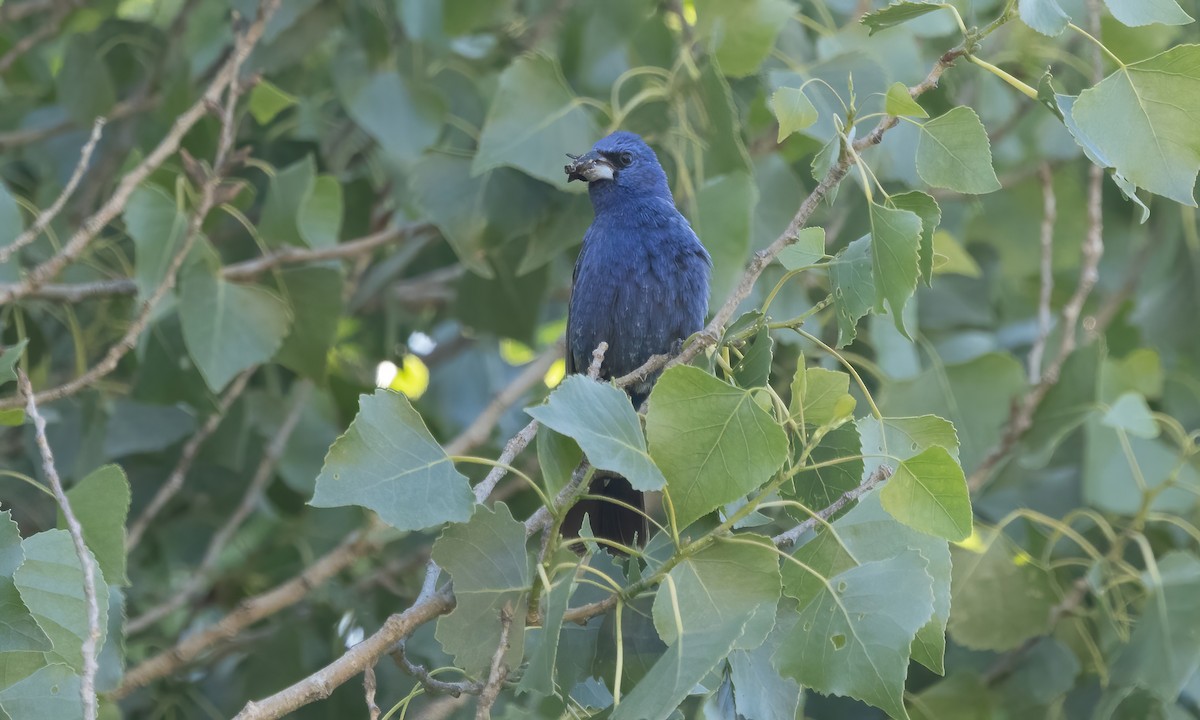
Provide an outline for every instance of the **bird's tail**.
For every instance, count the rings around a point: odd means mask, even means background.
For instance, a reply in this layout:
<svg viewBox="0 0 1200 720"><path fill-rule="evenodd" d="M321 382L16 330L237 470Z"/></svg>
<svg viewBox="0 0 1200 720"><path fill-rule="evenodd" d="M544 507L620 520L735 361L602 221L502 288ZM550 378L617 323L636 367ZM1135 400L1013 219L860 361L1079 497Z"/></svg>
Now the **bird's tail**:
<svg viewBox="0 0 1200 720"><path fill-rule="evenodd" d="M645 511L645 501L643 492L632 488L629 482L622 476L597 471L592 478L588 494L612 499L633 507L637 510L606 500L588 499L581 500L570 509L562 525L562 536L568 538L578 537L584 515L588 516L590 526L595 537L612 541L631 547L640 547L645 545L649 529Z"/></svg>

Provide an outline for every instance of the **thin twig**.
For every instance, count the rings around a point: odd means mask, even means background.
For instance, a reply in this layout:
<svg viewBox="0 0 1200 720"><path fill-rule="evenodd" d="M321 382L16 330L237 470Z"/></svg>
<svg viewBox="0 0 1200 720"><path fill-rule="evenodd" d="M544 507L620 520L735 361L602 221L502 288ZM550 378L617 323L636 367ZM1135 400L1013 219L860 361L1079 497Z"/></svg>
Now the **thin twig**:
<svg viewBox="0 0 1200 720"><path fill-rule="evenodd" d="M235 41L235 50L200 99L178 116L165 137L137 166L122 178L113 194L97 211L87 218L59 252L30 271L23 281L0 292L0 306L22 298L57 275L63 268L77 259L96 236L123 211L138 186L177 151L185 134L216 105L227 88L235 83L240 68L262 35L267 22L282 0L263 0L256 18Z"/></svg>
<svg viewBox="0 0 1200 720"><path fill-rule="evenodd" d="M27 399L26 412L34 425L36 440L42 459L43 470L58 506L62 512L82 570L83 578L83 593L87 619L87 633L81 643L82 662L81 693L85 720L96 720L98 709L95 685L98 668L97 653L101 632L96 575L92 557L84 541L82 527L74 512L57 472L52 451L46 435L46 422L38 410L29 378L22 369L17 368L18 382L21 391Z"/></svg>
<svg viewBox="0 0 1200 720"><path fill-rule="evenodd" d="M100 139L106 120L102 117L96 119L89 139L81 149L80 157L74 170L63 190L51 206L39 214L32 224L9 245L0 249L0 265L5 263L24 247L35 241L58 215L67 201L75 191L80 181L89 167L92 155Z"/></svg>
<svg viewBox="0 0 1200 720"><path fill-rule="evenodd" d="M20 58L42 42L57 34L62 23L73 8L73 2L61 2L53 12L48 20L46 20L12 46L9 51L0 57L0 75L4 74Z"/></svg>
<svg viewBox="0 0 1200 720"><path fill-rule="evenodd" d="M418 681L428 693L448 695L455 697L465 694L478 695L484 690L484 683L467 680L451 682L442 681L432 677L427 669L420 665L413 663L406 655L406 642L402 639L390 654L393 659L404 672Z"/></svg>
<svg viewBox="0 0 1200 720"><path fill-rule="evenodd" d="M292 406L265 450L253 477L236 509L211 539L202 560L189 577L188 581L171 598L128 622L126 631L129 636L143 631L196 597L210 582L212 573L223 550L248 516L253 512L274 475L274 471L305 408L312 389L311 383L301 380L293 394Z"/></svg>
<svg viewBox="0 0 1200 720"><path fill-rule="evenodd" d="M313 590L380 546L379 530L382 524L374 524L366 529L353 532L331 551L311 564L299 575L265 592L241 601L235 609L213 625L198 632L188 635L176 645L138 664L126 672L119 687L113 694L114 699L120 699L155 680L172 674L202 655L205 651L219 643L233 638L252 625L298 603Z"/></svg>
<svg viewBox="0 0 1200 720"><path fill-rule="evenodd" d="M1040 379L1024 397L1014 405L1012 414L1002 433L1001 439L990 449L978 466L966 480L971 493L979 492L990 480L994 469L1012 450L1032 425L1034 414L1048 393L1057 383L1066 360L1077 346L1078 324L1085 304L1099 277L1098 267L1104 251L1103 238L1103 182L1105 169L1092 163L1089 168L1089 180L1087 194L1087 224L1082 244L1079 276L1075 290L1061 311L1062 317L1060 342L1055 356L1042 372ZM1093 33L1099 36L1100 28L1098 0L1088 0L1088 9ZM1097 83L1103 78L1102 59L1099 48L1093 48L1093 81Z"/></svg>
<svg viewBox="0 0 1200 720"><path fill-rule="evenodd" d="M436 230L428 223L415 223L410 225L389 228L327 248L306 248L287 246L261 257L236 263L223 267L220 272L222 279L233 281L250 281L279 266L337 259L353 259L366 254L380 247L397 241L410 239L415 242L431 236ZM79 283L46 284L27 294L27 298L75 303L93 297L136 294L138 288L132 279L122 278ZM0 293L12 291L17 283L0 283Z"/></svg>
<svg viewBox="0 0 1200 720"><path fill-rule="evenodd" d="M379 720L381 714L381 710L376 703L375 699L377 686L376 683L376 678L373 666L369 665L364 670L364 684L365 700L367 707L369 716L369 720Z"/></svg>
<svg viewBox="0 0 1200 720"><path fill-rule="evenodd" d="M0 24L16 22L30 16L52 10L58 4L58 0L27 0L23 2L8 2L0 7Z"/></svg>
<svg viewBox="0 0 1200 720"><path fill-rule="evenodd" d="M26 129L0 133L0 149L6 150L51 138L76 129L77 125L73 120L65 119L57 123ZM112 107L106 116L109 123L150 109L161 101L162 94L152 96L123 100Z"/></svg>
<svg viewBox="0 0 1200 720"><path fill-rule="evenodd" d="M868 492L889 478L894 471L888 465L880 465L869 477L858 486L844 493L832 504L790 530L775 536L772 541L779 547L788 547L795 544L797 540L807 532L813 529L822 521L826 521L851 502L856 501Z"/></svg>
<svg viewBox="0 0 1200 720"><path fill-rule="evenodd" d="M479 698L476 715L476 720L491 720L491 709L497 699L504 682L507 677L509 668L504 661L510 646L509 635L513 619L513 613L510 605L506 604L500 611L501 632L498 645L493 657L488 678Z"/></svg>
<svg viewBox="0 0 1200 720"><path fill-rule="evenodd" d="M475 447L485 442L500 419L508 410L525 396L529 389L540 383L553 363L561 358L565 341L561 338L537 358L526 366L484 409L467 428L445 446L446 454L453 456L463 454L467 449Z"/></svg>
<svg viewBox="0 0 1200 720"><path fill-rule="evenodd" d="M126 551L130 552L137 546L150 523L165 506L180 490L202 443L214 432L235 401L239 398L258 366L254 366L242 372L231 384L222 396L217 408L206 420L204 424L184 445L177 463L165 482L160 487L151 501L136 520L130 524L126 542Z"/></svg>
<svg viewBox="0 0 1200 720"><path fill-rule="evenodd" d="M1029 355L1028 362L1029 375L1032 382L1040 382L1043 357L1052 322L1051 301L1054 281L1053 272L1053 237L1057 213L1052 171L1048 163L1042 162L1039 169L1043 191L1043 215L1041 227L1041 238L1040 288L1038 311L1038 333Z"/></svg>

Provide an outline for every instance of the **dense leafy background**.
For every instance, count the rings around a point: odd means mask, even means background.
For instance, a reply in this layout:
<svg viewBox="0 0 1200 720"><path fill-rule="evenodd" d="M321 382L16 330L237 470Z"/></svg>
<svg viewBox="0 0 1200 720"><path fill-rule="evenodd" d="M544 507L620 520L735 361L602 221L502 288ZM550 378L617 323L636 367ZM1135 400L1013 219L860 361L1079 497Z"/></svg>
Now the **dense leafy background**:
<svg viewBox="0 0 1200 720"><path fill-rule="evenodd" d="M257 15L251 0L0 1L0 250L16 241L70 181L97 115L109 118L84 177L53 222L0 266L0 458L0 718L77 717L85 618L80 563L51 496L12 368L19 362L39 392L91 378L40 403L57 463L99 574L102 715L135 718L221 718L320 669L416 600L430 553L454 588L458 606L407 639L405 656L450 682L487 680L508 608L510 681L493 712L504 717L725 718L1200 718L1200 454L1200 240L1193 192L1200 158L1200 65L1195 0L958 0L945 4L867 0L604 0L286 0L244 66L232 161L210 174L221 145L220 97L116 207L109 198L222 72L236 33ZM619 390L563 375L558 356L573 258L592 213L581 187L565 185L563 160L616 127L640 132L657 148L679 203L714 258L713 311L737 285L744 265L785 230L805 197L887 115L903 117L818 206L807 228L768 266L716 348L664 374L641 420ZM630 561L550 547L541 566L521 522L569 482L582 448L599 465L673 499L643 557ZM472 716L474 698L431 695L385 655L374 670L377 705L421 717ZM469 491L490 469L461 455L494 458L533 415L544 424L516 464L542 491L510 476L488 510ZM890 479L777 553L769 540L882 472ZM295 717L369 716L357 678ZM118 211L51 276L38 275L105 204ZM567 615L611 595L612 585L630 588L619 608L573 623ZM909 94L937 66L941 84Z"/></svg>

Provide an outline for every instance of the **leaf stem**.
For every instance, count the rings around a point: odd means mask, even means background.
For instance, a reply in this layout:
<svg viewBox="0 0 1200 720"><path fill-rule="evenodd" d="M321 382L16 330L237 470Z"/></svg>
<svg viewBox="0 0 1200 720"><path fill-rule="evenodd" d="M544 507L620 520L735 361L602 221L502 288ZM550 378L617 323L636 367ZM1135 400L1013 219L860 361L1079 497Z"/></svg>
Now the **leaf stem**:
<svg viewBox="0 0 1200 720"><path fill-rule="evenodd" d="M1079 26L1072 23L1068 23L1068 27L1074 31L1082 35L1093 43L1109 57L1114 62L1121 68L1125 68L1126 64L1103 44L1100 40Z"/></svg>
<svg viewBox="0 0 1200 720"><path fill-rule="evenodd" d="M998 67L974 55L969 54L965 56L969 62L985 69L1003 80L1008 84L1031 99L1038 100L1037 90Z"/></svg>

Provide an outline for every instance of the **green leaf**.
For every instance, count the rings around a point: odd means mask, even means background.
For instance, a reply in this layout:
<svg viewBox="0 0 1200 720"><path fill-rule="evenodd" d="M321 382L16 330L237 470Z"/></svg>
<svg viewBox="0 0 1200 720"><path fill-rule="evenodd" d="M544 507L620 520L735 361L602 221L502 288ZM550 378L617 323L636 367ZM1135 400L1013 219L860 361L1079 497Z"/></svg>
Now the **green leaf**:
<svg viewBox="0 0 1200 720"><path fill-rule="evenodd" d="M833 523L848 552L860 562L888 560L911 550L917 550L926 562L926 571L933 579L934 610L931 619L919 630L911 648L912 658L939 675L944 673L945 634L951 608L951 553L947 541L912 529L899 523L882 508L878 492L871 492L865 496L848 512Z"/></svg>
<svg viewBox="0 0 1200 720"><path fill-rule="evenodd" d="M1021 20L1027 25L1038 32L1050 36L1058 36L1065 30L1071 19L1062 9L1056 0L1019 0L1018 9Z"/></svg>
<svg viewBox="0 0 1200 720"><path fill-rule="evenodd" d="M19 529L12 517L11 510L0 511L0 577L11 577L24 560L24 554L21 548L21 538Z"/></svg>
<svg viewBox="0 0 1200 720"><path fill-rule="evenodd" d="M411 80L391 71L383 71L374 74L351 96L343 100L348 114L364 131L377 141L386 155L393 160L404 163L411 162L438 140L446 113L444 101L435 93L419 87Z"/></svg>
<svg viewBox="0 0 1200 720"><path fill-rule="evenodd" d="M943 447L932 447L918 455L901 462L896 471L880 492L880 498L885 509L903 523L923 532L954 541L965 539L971 535L972 521L971 504L964 474L956 460Z"/></svg>
<svg viewBox="0 0 1200 720"><path fill-rule="evenodd" d="M733 368L735 382L740 387L747 388L762 387L768 384L772 363L774 342L767 324L762 324L755 336L743 349L744 356Z"/></svg>
<svg viewBox="0 0 1200 720"><path fill-rule="evenodd" d="M1140 511L1144 490L1159 488L1149 507L1153 510L1181 513L1188 511L1195 505L1196 493L1200 488L1200 470L1184 459L1178 447L1162 439L1148 439L1129 434L1123 438L1113 429L1103 424L1098 414L1085 421L1082 479L1083 499L1087 504L1107 512L1134 515ZM1171 487L1159 487L1169 482Z"/></svg>
<svg viewBox="0 0 1200 720"><path fill-rule="evenodd" d="M1105 0L1106 5L1116 19L1127 26L1136 27L1158 23L1168 25L1182 25L1191 23L1194 19L1183 10L1175 0Z"/></svg>
<svg viewBox="0 0 1200 720"><path fill-rule="evenodd" d="M801 695L801 688L793 679L781 677L771 662L771 658L778 648L778 643L771 640L784 637L777 624L777 628L762 646L751 651L735 650L729 656L730 678L734 688L736 712L742 718L762 720L770 718L796 718Z"/></svg>
<svg viewBox="0 0 1200 720"><path fill-rule="evenodd" d="M712 278L710 284L710 305L719 305L734 287L743 270L743 266L749 253L753 227L753 213L758 200L757 190L750 173L734 172L707 180L697 194L696 202L698 210L695 225L696 233L710 253L713 263Z"/></svg>
<svg viewBox="0 0 1200 720"><path fill-rule="evenodd" d="M1020 647L1027 639L1044 634L1049 628L1051 608L1058 602L1051 576L1032 562L1029 556L1019 552L1003 533L982 529L969 542L951 547L953 563L952 602L948 630L956 643L975 650L1005 651Z"/></svg>
<svg viewBox="0 0 1200 720"><path fill-rule="evenodd" d="M801 608L805 607L815 598L825 590L826 580L858 566L858 562L842 544L839 532L831 532L826 528L795 550L791 556L798 562L784 562L782 570L784 594L797 600Z"/></svg>
<svg viewBox="0 0 1200 720"><path fill-rule="evenodd" d="M775 45L775 41L793 13L793 6L785 0L744 0L734 3L717 0L695 0L697 40L713 45L715 55L724 73L731 77L742 77L756 73Z"/></svg>
<svg viewBox="0 0 1200 720"><path fill-rule="evenodd" d="M336 336L338 321L343 312L342 295L344 279L340 263L290 268L279 275L293 318L291 329L276 355L277 362L317 382L324 382L328 356Z"/></svg>
<svg viewBox="0 0 1200 720"><path fill-rule="evenodd" d="M907 193L893 195L890 200L893 207L914 213L921 219L921 227L919 253L919 262L920 274L927 286L931 285L931 278L936 250L935 231L941 220L941 210L934 198L924 192L912 191Z"/></svg>
<svg viewBox="0 0 1200 720"><path fill-rule="evenodd" d="M1142 616L1135 625L1128 643L1120 651L1112 667L1112 681L1118 685L1137 685L1148 689L1165 702L1174 702L1200 664L1200 578L1200 560L1190 552L1170 551L1158 560L1158 578L1143 577L1149 591Z"/></svg>
<svg viewBox="0 0 1200 720"><path fill-rule="evenodd" d="M297 104L297 98L285 92L267 80L262 79L254 87L250 94L248 105L248 109L259 125L268 125L280 112Z"/></svg>
<svg viewBox="0 0 1200 720"><path fill-rule="evenodd" d="M107 584L111 586L129 585L129 581L126 575L125 526L131 500L131 491L129 482L120 466L112 464L94 470L66 493L72 508L82 527L85 542L94 555ZM59 526L64 527L65 521L60 512Z"/></svg>
<svg viewBox="0 0 1200 720"><path fill-rule="evenodd" d="M477 178L471 175L471 162L465 159L442 153L429 153L416 162L412 170L411 186L415 205L441 232L461 262L474 273L489 279L495 274L487 260L484 237L488 224L483 209L485 191L495 172Z"/></svg>
<svg viewBox="0 0 1200 720"><path fill-rule="evenodd" d="M984 194L999 190L1001 186L993 168L990 145L985 128L974 110L965 106L959 106L923 125L917 148L917 171L921 178L931 186L944 188L967 194Z"/></svg>
<svg viewBox="0 0 1200 720"><path fill-rule="evenodd" d="M845 460L817 469L805 470L783 485L780 493L787 499L798 501L811 510L816 511L831 505L846 492L858 486L863 476L863 461L859 459L849 459L861 454L860 437L852 424L847 423L826 434L819 445L813 449L809 458L812 465L837 460ZM810 515L801 511L791 513L800 521L808 519Z"/></svg>
<svg viewBox="0 0 1200 720"><path fill-rule="evenodd" d="M19 206L5 184L0 181L0 248L10 246L24 230L25 226L24 219ZM0 281L16 282L19 278L17 258L19 254L0 266Z"/></svg>
<svg viewBox="0 0 1200 720"><path fill-rule="evenodd" d="M0 576L0 648L4 649L0 657L11 652L44 652L52 650L53 646L50 640L42 630L23 601L11 577L7 576Z"/></svg>
<svg viewBox="0 0 1200 720"><path fill-rule="evenodd" d="M549 590L543 593L544 606L541 612L542 626L538 633L536 646L530 653L529 663L517 688L517 693L530 692L546 697L562 690L556 686L555 679L560 635L566 610L577 585L576 579L583 572L579 567L580 561L570 554L570 558L576 563L576 568L558 573ZM562 555L568 555L570 551L563 551Z"/></svg>
<svg viewBox="0 0 1200 720"><path fill-rule="evenodd" d="M908 88L904 83L896 82L889 87L885 96L885 110L889 115L922 118L929 118L927 111L912 97Z"/></svg>
<svg viewBox="0 0 1200 720"><path fill-rule="evenodd" d="M978 675L968 671L956 673L920 692L910 704L911 716L914 720L992 720L995 716L994 702L991 697L989 689Z"/></svg>
<svg viewBox="0 0 1200 720"><path fill-rule="evenodd" d="M665 371L651 393L646 423L650 454L665 477L680 528L685 527L705 514L750 492L766 482L787 457L787 438L777 423L752 400L751 393L729 385L697 368L678 366Z"/></svg>
<svg viewBox="0 0 1200 720"><path fill-rule="evenodd" d="M310 503L316 507L362 506L377 512L383 521L400 530L416 530L469 519L474 509L475 501L466 478L456 470L452 461L430 434L423 420L403 395L382 388L371 395L360 395L360 411L347 430L330 448Z"/></svg>
<svg viewBox="0 0 1200 720"><path fill-rule="evenodd" d="M1122 67L1095 86L1083 91L1069 110L1079 131L1102 155L1103 164L1109 165L1135 185L1188 206L1196 207L1193 191L1200 165L1200 137L1192 131L1200 124L1200 45L1181 45L1148 59Z"/></svg>
<svg viewBox="0 0 1200 720"><path fill-rule="evenodd" d="M445 33L452 36L464 35L490 26L502 24L512 11L513 0L441 0L440 6Z"/></svg>
<svg viewBox="0 0 1200 720"><path fill-rule="evenodd" d="M794 133L807 129L816 123L819 117L817 109L807 97L802 89L784 87L776 91L771 98L771 107L779 124L777 142L781 142Z"/></svg>
<svg viewBox="0 0 1200 720"><path fill-rule="evenodd" d="M779 558L768 538L750 534L740 534L737 542L720 541L687 558L674 567L669 574L674 584L683 639L717 625L745 627L735 646L740 649L748 650L760 646L774 625L776 607L781 593ZM675 644L682 636L676 624L676 610L669 587L663 582L656 593L653 609L654 622L660 636L668 645Z"/></svg>
<svg viewBox="0 0 1200 720"><path fill-rule="evenodd" d="M268 361L280 346L289 329L291 317L288 307L277 295L260 287L239 285L222 279L203 263L194 263L185 270L182 278L179 305L183 336L189 352L209 388L214 392L220 392L236 375L250 366Z"/></svg>
<svg viewBox="0 0 1200 720"><path fill-rule="evenodd" d="M456 600L455 610L438 620L435 635L447 653L455 656L455 665L474 677L486 677L499 642L501 630L500 613L507 606L514 617L509 636L511 644L506 658L511 667L517 667L523 655L524 623L530 574L530 563L525 550L525 529L523 524L514 520L507 506L499 501L493 511L481 507L468 522L448 526L434 545L432 559L447 571L453 581Z"/></svg>
<svg viewBox="0 0 1200 720"><path fill-rule="evenodd" d="M927 623L933 611L932 580L924 568L925 563L917 552L907 552L887 561L872 562L850 569L829 579L818 594L800 610L800 619L793 633L782 643L773 660L783 675L796 679L801 685L821 693L853 697L885 711L892 717L907 719L903 698L911 645L918 630Z"/></svg>
<svg viewBox="0 0 1200 720"><path fill-rule="evenodd" d="M68 36L66 52L55 80L58 102L72 120L81 125L90 126L96 118L109 114L116 102L116 89L104 55L98 46L98 34L75 33Z"/></svg>
<svg viewBox="0 0 1200 720"><path fill-rule="evenodd" d="M778 558L768 538L740 534L738 543L719 541L685 560L670 571L671 581L660 583L653 605L654 625L669 648L613 712L612 719L666 718L711 670L735 648L752 649L762 644L775 622L775 612L780 593Z"/></svg>
<svg viewBox="0 0 1200 720"><path fill-rule="evenodd" d="M928 449L938 447L945 449L957 464L959 455L959 442L956 430L949 421L934 415L925 415L916 417L884 417L879 419L869 416L859 419L857 425L862 444L862 453L866 456L863 474L870 477L880 465L886 464L896 469L898 463L914 457Z"/></svg>
<svg viewBox="0 0 1200 720"><path fill-rule="evenodd" d="M1159 435L1159 428L1144 397L1140 394L1135 392L1128 392L1121 395L1102 418L1101 422L1107 426L1123 430L1130 434L1140 438L1153 439Z"/></svg>
<svg viewBox="0 0 1200 720"><path fill-rule="evenodd" d="M187 217L179 212L175 198L156 186L143 184L135 190L124 212L126 230L134 242L135 258L134 279L138 289L139 300L147 300L162 282L169 266L186 234L187 228Z"/></svg>
<svg viewBox="0 0 1200 720"><path fill-rule="evenodd" d="M793 391L789 413L800 423L814 427L830 425L851 416L856 405L856 400L848 392L850 378L848 374L819 367L803 368L797 369L797 374L803 372L804 382L799 384L793 379ZM799 386L802 392L795 392Z"/></svg>
<svg viewBox="0 0 1200 720"><path fill-rule="evenodd" d="M698 104L704 109L700 119L705 120L706 151L704 155L704 166L707 177L713 177L752 170L752 163L742 138L741 115L734 101L732 89L715 62L707 62L701 69L695 92Z"/></svg>
<svg viewBox="0 0 1200 720"><path fill-rule="evenodd" d="M17 376L15 371L15 367L23 352L28 343L28 337L18 342L17 344L4 349L0 356L0 385L16 380Z"/></svg>
<svg viewBox="0 0 1200 720"><path fill-rule="evenodd" d="M84 717L81 693L81 678L73 669L62 663L53 663L40 668L31 675L0 692L0 709L12 720L44 720L49 717L58 720L73 720Z"/></svg>
<svg viewBox="0 0 1200 720"><path fill-rule="evenodd" d="M899 25L939 9L939 5L913 0L902 0L892 3L883 9L864 15L860 22L869 28L869 34L872 35L879 31Z"/></svg>
<svg viewBox="0 0 1200 720"><path fill-rule="evenodd" d="M902 319L903 306L916 290L919 271L919 248L921 243L922 225L920 217L910 211L889 208L873 203L870 208L870 216L872 232L872 267L875 284L875 311L882 313L886 301L897 330L908 339L909 336Z"/></svg>
<svg viewBox="0 0 1200 720"><path fill-rule="evenodd" d="M316 181L316 167L312 155L306 155L303 159L279 170L270 178L266 196L257 228L264 242L271 247L306 244L306 240L299 226L301 211L313 193Z"/></svg>
<svg viewBox="0 0 1200 720"><path fill-rule="evenodd" d="M331 248L338 244L341 229L343 214L343 197L342 186L334 176L322 175L317 177L310 191L301 203L297 219L300 236L310 248Z"/></svg>
<svg viewBox="0 0 1200 720"><path fill-rule="evenodd" d="M824 227L808 227L803 229L797 234L795 242L785 247L776 258L788 271L795 271L816 264L825 257L825 245L826 239Z"/></svg>
<svg viewBox="0 0 1200 720"><path fill-rule="evenodd" d="M875 292L875 280L872 274L872 253L870 237L865 236L852 242L828 264L838 328L838 347L843 347L853 342L857 334L857 322L870 311L874 304Z"/></svg>
<svg viewBox="0 0 1200 720"><path fill-rule="evenodd" d="M38 670L47 665L45 652L5 652L0 657L0 691L32 675Z"/></svg>
<svg viewBox="0 0 1200 720"><path fill-rule="evenodd" d="M936 259L936 264L933 268L934 274L956 274L973 278L979 278L983 276L982 270L974 259L949 232L939 231L933 235L933 254Z"/></svg>
<svg viewBox="0 0 1200 720"><path fill-rule="evenodd" d="M538 428L537 441L538 462L547 493L553 497L568 484L574 471L583 459L583 453L575 441L542 425Z"/></svg>
<svg viewBox="0 0 1200 720"><path fill-rule="evenodd" d="M83 590L83 570L69 533L64 530L47 530L29 537L21 543L26 561L14 572L13 580L25 605L53 644L55 650L47 656L52 662L60 659L81 672L83 661L81 644L89 632L86 606ZM94 573L101 631L97 647L102 646L107 623L108 589L98 568ZM89 562L96 563L89 552Z"/></svg>
<svg viewBox="0 0 1200 720"><path fill-rule="evenodd" d="M553 430L574 439L596 469L615 472L627 478L635 490L661 490L666 481L648 453L639 418L626 393L610 384L597 382L583 375L573 375L564 379L543 405L527 408L526 413Z"/></svg>
<svg viewBox="0 0 1200 720"><path fill-rule="evenodd" d="M476 176L492 168L510 166L560 188L565 187L564 152L581 153L591 148L599 133L597 126L568 86L556 61L545 55L534 54L518 57L500 76L499 83L480 135L478 151L471 165L471 175Z"/></svg>

